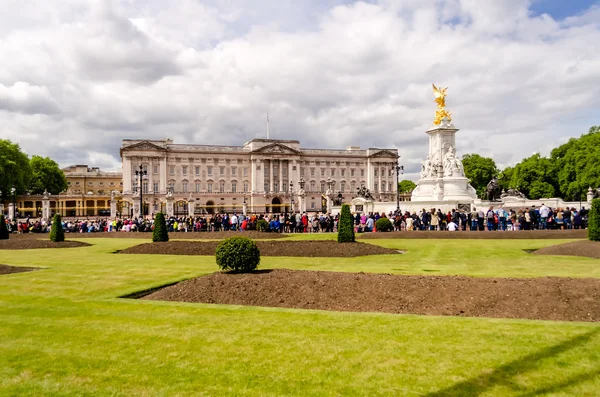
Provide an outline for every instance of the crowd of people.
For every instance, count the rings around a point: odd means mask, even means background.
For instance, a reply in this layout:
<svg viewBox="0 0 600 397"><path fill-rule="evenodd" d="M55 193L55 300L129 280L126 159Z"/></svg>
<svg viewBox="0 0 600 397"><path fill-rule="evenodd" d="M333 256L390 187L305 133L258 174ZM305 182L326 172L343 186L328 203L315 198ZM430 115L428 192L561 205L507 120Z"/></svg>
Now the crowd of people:
<svg viewBox="0 0 600 397"><path fill-rule="evenodd" d="M439 209L423 210L418 212L382 213L353 213L355 232L376 232L375 222L381 217L389 218L395 231L468 231L505 231L561 229L579 229L586 228L588 211L583 207L579 210L572 208L550 208L543 204L538 207L533 206L527 209L494 209L452 210L445 213ZM243 231L257 230L266 232L287 233L326 233L337 232L339 216L324 212L309 213L241 215L236 213L194 217L168 217L166 221L169 232L198 232ZM69 233L122 232L149 232L153 230L154 220L149 218L129 219L106 219L63 219L63 229ZM10 232L19 233L46 233L50 231L51 221L29 218L23 221L7 220L7 226Z"/></svg>

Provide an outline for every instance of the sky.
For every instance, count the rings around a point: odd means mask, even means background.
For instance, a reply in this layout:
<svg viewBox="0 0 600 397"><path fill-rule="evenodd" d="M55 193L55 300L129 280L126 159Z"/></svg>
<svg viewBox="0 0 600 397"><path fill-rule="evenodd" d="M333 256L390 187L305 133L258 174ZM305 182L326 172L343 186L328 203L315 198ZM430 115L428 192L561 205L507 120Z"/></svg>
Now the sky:
<svg viewBox="0 0 600 397"><path fill-rule="evenodd" d="M0 0L4 12L0 13L0 137L18 143L25 152L54 158L61 166L80 163L116 171L120 166L119 148L123 139L172 139L177 143L240 145L254 138L265 138L268 112L272 139L297 139L306 148L344 148L349 145L398 149L408 179L417 179L420 163L427 155L427 136L435 111L431 83L448 88L446 103L457 129L457 154L476 153L493 158L501 169L537 152L547 155L551 149L600 125L600 1L566 0L377 0L357 2L338 0L37 0Z"/></svg>

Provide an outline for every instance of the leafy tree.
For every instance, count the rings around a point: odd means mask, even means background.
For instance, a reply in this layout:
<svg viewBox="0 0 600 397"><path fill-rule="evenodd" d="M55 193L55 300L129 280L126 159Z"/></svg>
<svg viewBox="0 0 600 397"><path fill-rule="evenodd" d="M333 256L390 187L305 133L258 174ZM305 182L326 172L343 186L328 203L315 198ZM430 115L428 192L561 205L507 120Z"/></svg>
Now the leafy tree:
<svg viewBox="0 0 600 397"><path fill-rule="evenodd" d="M413 191L416 187L416 185L413 181L409 180L403 180L398 183L399 192L402 193L409 193Z"/></svg>
<svg viewBox="0 0 600 397"><path fill-rule="evenodd" d="M509 188L513 188L515 187L511 185L512 174L513 176L514 171L514 167L508 167L503 170L500 173L498 177L499 183L501 189L508 190Z"/></svg>
<svg viewBox="0 0 600 397"><path fill-rule="evenodd" d="M10 194L10 189L15 186L17 194L22 194L27 190L31 175L31 171L28 157L20 148L18 144L13 143L9 140L0 140L0 189L5 197Z"/></svg>
<svg viewBox="0 0 600 397"><path fill-rule="evenodd" d="M529 198L534 199L554 197L556 192L556 178L554 172L555 168L553 167L550 159L541 156L537 153L523 160L514 167L510 185L517 188Z"/></svg>
<svg viewBox="0 0 600 397"><path fill-rule="evenodd" d="M591 209L589 213L588 222L588 236L589 240L596 241L600 241L600 199L593 199Z"/></svg>
<svg viewBox="0 0 600 397"><path fill-rule="evenodd" d="M354 225L354 221L352 215L350 211L350 206L347 204L343 204L341 210L340 217L338 223L338 242L341 243L351 242L355 242Z"/></svg>
<svg viewBox="0 0 600 397"><path fill-rule="evenodd" d="M0 214L0 240L5 240L9 239L9 233L4 216L3 214Z"/></svg>
<svg viewBox="0 0 600 397"><path fill-rule="evenodd" d="M42 194L46 190L51 194L56 195L67 189L67 181L65 175L60 169L58 164L53 160L47 157L42 157L37 155L33 155L30 161L31 175L31 179L29 183L29 192L32 194Z"/></svg>
<svg viewBox="0 0 600 397"><path fill-rule="evenodd" d="M50 240L54 242L60 242L64 241L64 231L62 227L62 220L60 215L59 214L55 214L52 222L50 236Z"/></svg>
<svg viewBox="0 0 600 397"><path fill-rule="evenodd" d="M556 179L556 184L561 197L568 200L579 199L584 196L589 186L596 187L600 187L600 126L592 126L588 133L583 135L579 138L572 138L566 143L556 148L551 152L550 159L553 169L553 173Z"/></svg>
<svg viewBox="0 0 600 397"><path fill-rule="evenodd" d="M464 166L465 176L469 179L471 184L476 189L478 197L483 198L485 194L485 190L489 182L493 177L498 175L498 170L496 164L493 159L481 156L477 154L467 154L463 156L462 161Z"/></svg>
<svg viewBox="0 0 600 397"><path fill-rule="evenodd" d="M158 212L155 217L154 223L153 238L153 242L165 242L169 241L168 232L164 215L162 212Z"/></svg>

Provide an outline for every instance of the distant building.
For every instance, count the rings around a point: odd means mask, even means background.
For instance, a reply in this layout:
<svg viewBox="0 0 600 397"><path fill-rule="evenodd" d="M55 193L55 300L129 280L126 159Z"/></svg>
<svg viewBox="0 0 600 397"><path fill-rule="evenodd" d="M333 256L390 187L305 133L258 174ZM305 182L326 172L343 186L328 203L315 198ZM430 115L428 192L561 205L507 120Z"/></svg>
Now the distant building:
<svg viewBox="0 0 600 397"><path fill-rule="evenodd" d="M144 215L150 215L164 209L167 193L171 192L175 201L175 214L188 215L188 203L193 203L193 214L203 214L219 212L241 212L245 201L249 212L272 212L281 213L292 210L300 211L298 192L302 181L306 193L304 203L306 211L321 211L327 190L331 187L330 194L346 202L351 201L360 185L368 187L377 201L395 202L397 189L396 170L398 155L397 149L361 149L355 145L344 149L319 149L301 148L298 140L254 139L240 146L174 144L172 140L138 140L124 139L120 150L123 168L123 201L133 204L138 198L139 178L134 172L141 170L147 173L141 183L144 205Z"/></svg>

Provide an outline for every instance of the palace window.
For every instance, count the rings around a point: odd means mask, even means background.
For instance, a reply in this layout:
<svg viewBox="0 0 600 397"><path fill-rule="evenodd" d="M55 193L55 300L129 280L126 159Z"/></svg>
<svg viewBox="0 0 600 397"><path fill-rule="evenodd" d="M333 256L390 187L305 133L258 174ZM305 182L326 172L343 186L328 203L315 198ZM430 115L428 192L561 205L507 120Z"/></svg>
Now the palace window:
<svg viewBox="0 0 600 397"><path fill-rule="evenodd" d="M200 175L200 166L195 166L195 175L198 176Z"/></svg>
<svg viewBox="0 0 600 397"><path fill-rule="evenodd" d="M208 176L212 176L213 174L213 168L212 166L208 166L207 168L207 172Z"/></svg>
<svg viewBox="0 0 600 397"><path fill-rule="evenodd" d="M321 193L325 193L326 192L325 187L325 182L321 182L321 187L320 189Z"/></svg>
<svg viewBox="0 0 600 397"><path fill-rule="evenodd" d="M246 182L244 182L243 186L243 190L244 192L248 192L248 183Z"/></svg>
<svg viewBox="0 0 600 397"><path fill-rule="evenodd" d="M392 185L394 184L390 182L389 185L389 191L392 192L393 192Z"/></svg>
<svg viewBox="0 0 600 397"><path fill-rule="evenodd" d="M232 176L236 176L237 174L237 167L233 167L232 166L231 171Z"/></svg>
<svg viewBox="0 0 600 397"><path fill-rule="evenodd" d="M219 185L219 190L221 193L225 192L225 182L220 182Z"/></svg>
<svg viewBox="0 0 600 397"><path fill-rule="evenodd" d="M207 191L210 193L214 192L213 191L213 185L210 181L207 185Z"/></svg>
<svg viewBox="0 0 600 397"><path fill-rule="evenodd" d="M187 175L188 167L189 166L182 166L182 173L183 175Z"/></svg>
<svg viewBox="0 0 600 397"><path fill-rule="evenodd" d="M245 167L243 169L243 176L246 177L248 176L248 169L249 168Z"/></svg>
<svg viewBox="0 0 600 397"><path fill-rule="evenodd" d="M324 177L325 175L325 168L321 168L321 176Z"/></svg>
<svg viewBox="0 0 600 397"><path fill-rule="evenodd" d="M341 176L344 177L345 175L345 169L341 169Z"/></svg>
<svg viewBox="0 0 600 397"><path fill-rule="evenodd" d="M195 191L196 193L200 193L201 189L201 184L200 182L196 182L195 185Z"/></svg>
<svg viewBox="0 0 600 397"><path fill-rule="evenodd" d="M170 175L174 175L175 173L175 166L169 166L169 173Z"/></svg>
<svg viewBox="0 0 600 397"><path fill-rule="evenodd" d="M236 182L232 182L231 185L231 189L232 193L236 193L237 191L237 184Z"/></svg>
<svg viewBox="0 0 600 397"><path fill-rule="evenodd" d="M188 182L183 182L182 185L183 189L183 193L187 193L188 191Z"/></svg>
<svg viewBox="0 0 600 397"><path fill-rule="evenodd" d="M143 193L145 194L149 193L148 192L149 185L148 182L143 182Z"/></svg>
<svg viewBox="0 0 600 397"><path fill-rule="evenodd" d="M310 190L314 192L315 190L315 183L316 182L312 181L310 183Z"/></svg>
<svg viewBox="0 0 600 397"><path fill-rule="evenodd" d="M345 182L341 182L340 185L340 190L342 193L345 192Z"/></svg>
<svg viewBox="0 0 600 397"><path fill-rule="evenodd" d="M264 190L265 192L269 192L269 184L270 183L266 182L264 184Z"/></svg>
<svg viewBox="0 0 600 397"><path fill-rule="evenodd" d="M169 182L168 187L169 191L174 192L175 187L175 183L173 182Z"/></svg>
<svg viewBox="0 0 600 397"><path fill-rule="evenodd" d="M355 190L355 182L351 182L350 186L351 192L354 192Z"/></svg>
<svg viewBox="0 0 600 397"><path fill-rule="evenodd" d="M155 182L153 184L153 191L154 193L158 193L159 191L159 183Z"/></svg>
<svg viewBox="0 0 600 397"><path fill-rule="evenodd" d="M115 186L115 183L114 182L110 182L110 186ZM70 181L69 184L70 186Z"/></svg>
<svg viewBox="0 0 600 397"><path fill-rule="evenodd" d="M331 168L331 176L334 177L335 175L335 168Z"/></svg>
<svg viewBox="0 0 600 397"><path fill-rule="evenodd" d="M225 175L225 168L224 166L220 166L219 169L220 176L221 176Z"/></svg>
<svg viewBox="0 0 600 397"><path fill-rule="evenodd" d="M374 170L374 177L378 177L378 170L376 167Z"/></svg>
<svg viewBox="0 0 600 397"><path fill-rule="evenodd" d="M302 166L300 169L300 176L303 177L304 177L304 169Z"/></svg>
<svg viewBox="0 0 600 397"><path fill-rule="evenodd" d="M315 209L315 202L313 202L315 201L311 202L311 209Z"/></svg>
<svg viewBox="0 0 600 397"><path fill-rule="evenodd" d="M374 183L374 192L378 192L378 183Z"/></svg>
<svg viewBox="0 0 600 397"><path fill-rule="evenodd" d="M283 167L282 172L282 174L285 178L287 175L288 168L287 167Z"/></svg>
<svg viewBox="0 0 600 397"><path fill-rule="evenodd" d="M315 169L313 168L311 168L311 173L310 171L311 177L313 177L315 176Z"/></svg>
<svg viewBox="0 0 600 397"><path fill-rule="evenodd" d="M359 170L361 171L361 177L364 177L364 169Z"/></svg>
<svg viewBox="0 0 600 397"><path fill-rule="evenodd" d="M351 176L354 177L355 175L355 169L351 169L350 172L351 170Z"/></svg>
<svg viewBox="0 0 600 397"><path fill-rule="evenodd" d="M274 192L279 192L279 187L278 182L274 182Z"/></svg>
<svg viewBox="0 0 600 397"><path fill-rule="evenodd" d="M153 174L158 174L158 167L159 166L155 165L153 167Z"/></svg>

